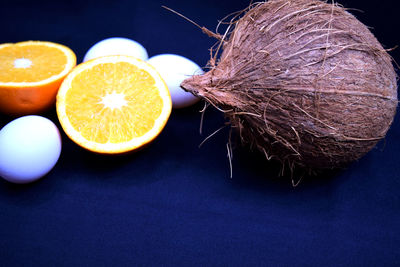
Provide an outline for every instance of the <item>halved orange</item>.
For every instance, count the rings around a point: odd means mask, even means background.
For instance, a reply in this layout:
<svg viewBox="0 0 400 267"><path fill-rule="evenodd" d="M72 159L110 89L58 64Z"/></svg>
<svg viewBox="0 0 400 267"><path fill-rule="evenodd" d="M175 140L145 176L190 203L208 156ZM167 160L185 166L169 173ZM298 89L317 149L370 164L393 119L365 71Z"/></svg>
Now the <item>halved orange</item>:
<svg viewBox="0 0 400 267"><path fill-rule="evenodd" d="M21 115L32 114L41 112L55 104L56 95L60 85L64 78L76 64L76 57L73 51L67 47L63 45L55 43L42 41L27 41L25 42L0 44L0 111L12 115Z"/></svg>
<svg viewBox="0 0 400 267"><path fill-rule="evenodd" d="M144 61L130 56L105 56L82 63L75 68L66 78L63 82L58 93L56 102L57 114L62 127L69 138L82 147L94 152L109 154L123 153L137 149L150 142L158 136L168 121L172 107L171 98L167 86L157 71L150 65Z"/></svg>

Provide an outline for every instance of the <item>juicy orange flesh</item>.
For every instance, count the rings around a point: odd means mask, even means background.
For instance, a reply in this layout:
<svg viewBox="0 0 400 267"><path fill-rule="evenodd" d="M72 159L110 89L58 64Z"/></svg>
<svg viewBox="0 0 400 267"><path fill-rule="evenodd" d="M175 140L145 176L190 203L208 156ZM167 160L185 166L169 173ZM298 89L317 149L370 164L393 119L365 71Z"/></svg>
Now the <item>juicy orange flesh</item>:
<svg viewBox="0 0 400 267"><path fill-rule="evenodd" d="M104 63L83 71L75 76L71 83L71 86L66 95L66 114L73 127L86 139L101 144L108 143L119 143L128 141L141 136L153 128L155 121L161 114L163 103L162 99L155 84L155 81L149 73L131 64L124 62L116 63ZM104 98L108 95L118 95L123 97L125 103L110 107L104 104Z"/></svg>
<svg viewBox="0 0 400 267"><path fill-rule="evenodd" d="M39 82L58 74L63 71L67 62L67 57L63 52L56 48L43 45L35 45L23 46L13 45L11 46L3 47L0 51L0 82L17 82L15 83L24 82ZM16 60L22 60L30 63L24 67L14 67L17 65Z"/></svg>

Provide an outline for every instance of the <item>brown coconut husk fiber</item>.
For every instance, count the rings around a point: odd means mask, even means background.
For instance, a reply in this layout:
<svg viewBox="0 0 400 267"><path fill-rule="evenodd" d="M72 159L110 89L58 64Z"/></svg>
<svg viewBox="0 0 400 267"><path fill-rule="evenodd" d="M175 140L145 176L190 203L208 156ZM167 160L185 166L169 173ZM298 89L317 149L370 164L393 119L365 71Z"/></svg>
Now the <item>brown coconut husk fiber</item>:
<svg viewBox="0 0 400 267"><path fill-rule="evenodd" d="M339 5L315 0L272 0L265 2L253 4L245 14L232 23L232 31L220 37L223 50L218 60L210 59L211 70L203 75L188 78L180 85L186 90L202 98L223 111L239 134L242 142L261 151L269 159L274 158L291 167L298 166L309 169L320 169L341 167L361 157L373 148L385 135L393 120L397 105L397 81L391 58L367 27Z"/></svg>

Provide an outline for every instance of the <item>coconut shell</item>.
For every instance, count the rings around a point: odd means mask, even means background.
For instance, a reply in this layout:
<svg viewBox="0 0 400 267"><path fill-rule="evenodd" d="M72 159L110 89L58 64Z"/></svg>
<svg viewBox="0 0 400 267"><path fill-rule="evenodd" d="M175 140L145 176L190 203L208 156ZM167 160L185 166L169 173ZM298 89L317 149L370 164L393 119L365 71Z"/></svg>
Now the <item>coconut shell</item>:
<svg viewBox="0 0 400 267"><path fill-rule="evenodd" d="M218 61L210 60L211 69L203 75L193 76L182 83L182 88L204 99L225 112L232 125L238 132L243 142L261 151L268 159L275 158L291 167L298 166L310 169L321 169L342 167L366 154L385 136L394 118L397 105L397 81L391 58L367 27L339 5L315 0L271 0L267 2L254 4L245 14L233 24L234 30L226 37L220 37L223 50Z"/></svg>

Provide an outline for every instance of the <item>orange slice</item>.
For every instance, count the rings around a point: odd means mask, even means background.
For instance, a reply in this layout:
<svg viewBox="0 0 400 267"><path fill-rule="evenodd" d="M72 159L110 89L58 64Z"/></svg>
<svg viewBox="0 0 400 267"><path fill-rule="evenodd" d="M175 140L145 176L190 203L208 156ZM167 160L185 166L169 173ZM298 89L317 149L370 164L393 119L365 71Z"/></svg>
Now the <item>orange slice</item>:
<svg viewBox="0 0 400 267"><path fill-rule="evenodd" d="M61 83L66 76L76 64L76 57L73 51L67 47L56 43L40 41L27 41L25 42L0 44L0 111L12 115L22 115L38 113L54 105L57 92Z"/></svg>
<svg viewBox="0 0 400 267"><path fill-rule="evenodd" d="M62 127L67 135L76 143L82 147L94 152L109 154L116 154L131 151L143 146L157 137L163 129L167 122L171 112L172 106L171 98L167 87L158 72L150 65L144 61L130 56L105 56L88 61L77 66L66 78L62 84L58 93L56 102L57 114Z"/></svg>

